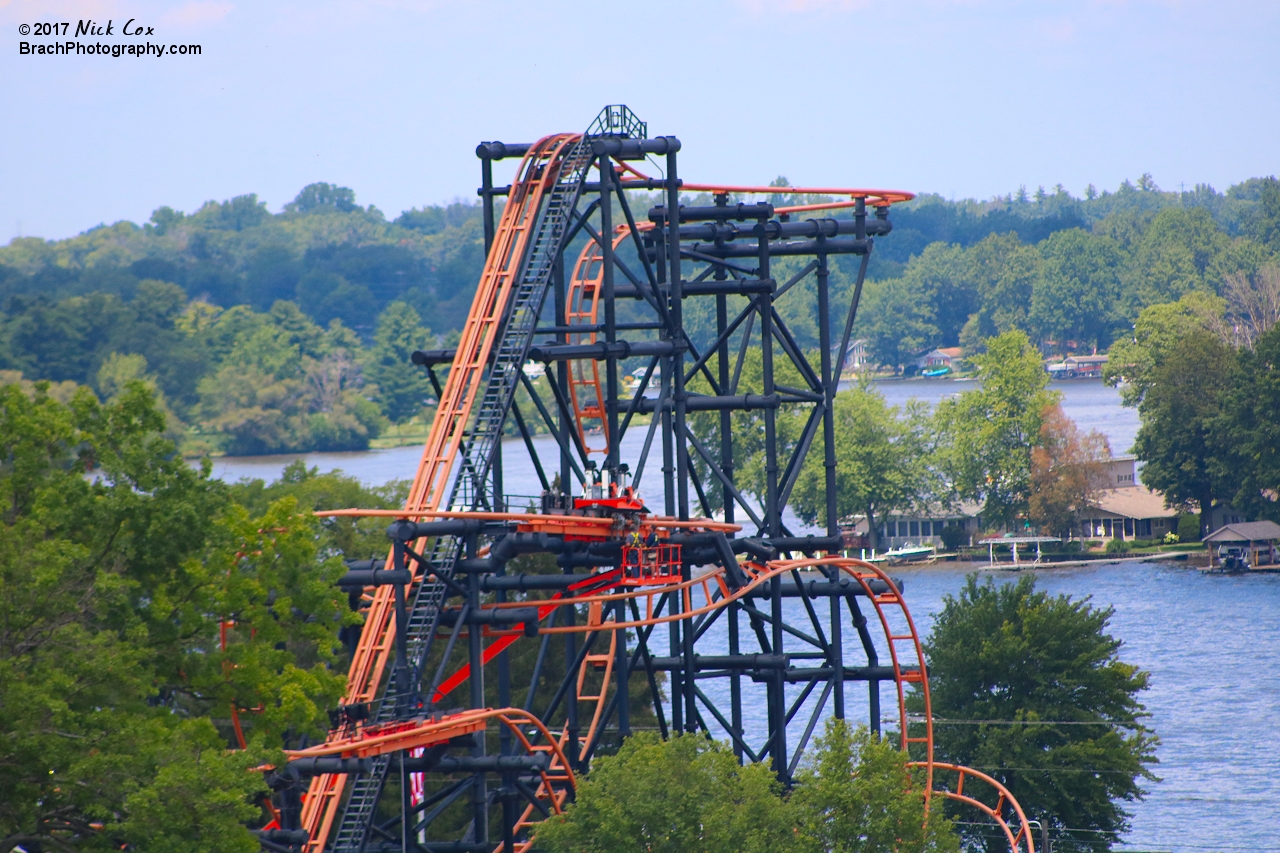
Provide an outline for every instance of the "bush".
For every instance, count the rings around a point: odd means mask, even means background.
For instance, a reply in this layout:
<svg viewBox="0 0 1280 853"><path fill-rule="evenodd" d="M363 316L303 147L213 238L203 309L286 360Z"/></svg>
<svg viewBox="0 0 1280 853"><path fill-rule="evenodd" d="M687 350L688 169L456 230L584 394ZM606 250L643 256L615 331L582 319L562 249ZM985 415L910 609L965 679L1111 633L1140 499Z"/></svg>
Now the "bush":
<svg viewBox="0 0 1280 853"><path fill-rule="evenodd" d="M1061 544L1060 553L1069 554L1079 554L1082 548L1082 544L1080 540L1072 540Z"/></svg>
<svg viewBox="0 0 1280 853"><path fill-rule="evenodd" d="M940 535L944 548L948 551L955 551L961 547L965 539L964 530L960 525L954 524L947 524L942 530Z"/></svg>
<svg viewBox="0 0 1280 853"><path fill-rule="evenodd" d="M1181 540L1178 534L1171 531L1165 534L1163 541L1166 544L1176 544Z"/></svg>
<svg viewBox="0 0 1280 853"><path fill-rule="evenodd" d="M1130 543L1120 538L1113 538L1108 543L1106 547L1106 553L1111 554L1124 554L1130 552Z"/></svg>
<svg viewBox="0 0 1280 853"><path fill-rule="evenodd" d="M1178 516L1177 536L1181 542L1191 542L1200 540L1200 519L1198 514L1192 513L1183 513Z"/></svg>

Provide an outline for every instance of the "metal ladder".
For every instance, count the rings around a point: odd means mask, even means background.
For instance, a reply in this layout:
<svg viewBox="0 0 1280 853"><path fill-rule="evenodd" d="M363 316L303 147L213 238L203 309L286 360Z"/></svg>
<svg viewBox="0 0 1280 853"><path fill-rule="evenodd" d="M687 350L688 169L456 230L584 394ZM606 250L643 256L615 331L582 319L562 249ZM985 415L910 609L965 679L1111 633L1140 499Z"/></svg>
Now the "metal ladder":
<svg viewBox="0 0 1280 853"><path fill-rule="evenodd" d="M526 255L518 284L514 291L474 423L467 432L461 450L463 458L447 507L451 510L474 510L485 495L475 487L487 476L516 387L520 371L527 356L554 265L593 158L589 138L583 137L562 157L558 178L539 215L534 239ZM371 772L356 776L332 844L333 853L360 853L364 847L390 764L390 756L375 757ZM420 672L429 653L447 588L439 580L419 584L409 615L406 638L412 671ZM450 578L464 544L459 537L436 537L429 556L433 573ZM376 724L396 719L398 698L389 679L372 717Z"/></svg>

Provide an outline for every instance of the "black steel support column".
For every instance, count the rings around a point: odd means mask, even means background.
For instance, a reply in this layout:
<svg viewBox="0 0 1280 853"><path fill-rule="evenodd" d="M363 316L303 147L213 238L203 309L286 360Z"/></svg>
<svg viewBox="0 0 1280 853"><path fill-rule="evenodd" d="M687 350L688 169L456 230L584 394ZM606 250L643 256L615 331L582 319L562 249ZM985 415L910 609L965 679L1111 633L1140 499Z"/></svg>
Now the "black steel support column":
<svg viewBox="0 0 1280 853"><path fill-rule="evenodd" d="M566 755L575 773L582 772L579 711L576 665L578 652L577 645L577 633L569 632L565 634L566 641L565 650L567 694L565 698L566 706L566 727L568 732ZM570 605L560 608L567 626L576 624L576 612L574 606Z"/></svg>
<svg viewBox="0 0 1280 853"><path fill-rule="evenodd" d="M612 207L612 194L614 179L612 158L606 154L599 157L600 184L599 207L601 222L600 232L601 270L602 277L600 298L603 302L605 317L605 339L609 345L617 342L617 331L615 297ZM604 429L608 438L609 451L603 467L615 478L619 461L618 380L618 359L611 354L606 360L606 400L597 402L603 404L605 415Z"/></svg>
<svg viewBox="0 0 1280 853"><path fill-rule="evenodd" d="M825 523L827 536L839 535L838 523L834 411L834 403L843 364L832 367L829 288L829 277L827 255L819 254L816 276L820 342L821 374L824 386L823 405L823 420L825 491Z"/></svg>
<svg viewBox="0 0 1280 853"><path fill-rule="evenodd" d="M469 666L470 708L486 708L484 691L483 644L481 625L473 623L467 627ZM485 774L481 772L473 777L471 797L475 841L482 843L488 840L488 800ZM478 613L480 608L481 576L475 572L467 574L467 612ZM486 750L485 733L482 729L474 735L470 753L473 758L484 757ZM467 536L466 553L468 559L477 559L479 551L477 535Z"/></svg>
<svg viewBox="0 0 1280 853"><path fill-rule="evenodd" d="M567 498L574 493L571 484L573 475L572 464L570 429L576 429L568 420L562 407L557 406L557 418L560 458L560 483L561 493ZM563 249L555 261L553 276L555 323L557 327L563 330L567 328L567 284L565 276ZM555 367L559 388L569 388L569 366L567 361L557 361ZM568 331L562 331L557 334L557 342L566 346L568 342Z"/></svg>
<svg viewBox="0 0 1280 853"><path fill-rule="evenodd" d="M492 159L484 156L481 160L482 166L482 198L485 256L489 254L496 232L494 217L492 170ZM491 469L493 496L492 507L495 512L505 510L503 495L502 441L500 436L494 448Z"/></svg>
<svg viewBox="0 0 1280 853"><path fill-rule="evenodd" d="M682 278L679 227L679 185L677 173L677 156L675 150L669 150L666 157L667 169L668 238L667 242L670 283L672 339L678 346L671 360L672 368L676 462L677 516L683 520L689 518L688 449L685 434L686 426L686 394L683 364L683 350L680 346L686 338L683 322L683 283Z"/></svg>
<svg viewBox="0 0 1280 853"><path fill-rule="evenodd" d="M821 374L824 387L823 418L824 469L825 477L825 518L828 536L839 535L838 519L834 408L838 385L843 369L843 359L832 365L828 256L819 253L816 272L821 361ZM833 715L838 719L845 719L844 668L841 614L838 599L828 599L830 640L829 663L833 671L832 682ZM832 582L839 581L839 570L833 569L827 573Z"/></svg>
<svg viewBox="0 0 1280 853"><path fill-rule="evenodd" d="M630 710L628 685L630 676L630 660L627 648L627 629L616 629L615 667L617 698L618 735L620 739L631 735L630 722ZM626 609L627 603L620 599L615 604L615 618L620 624L628 620Z"/></svg>

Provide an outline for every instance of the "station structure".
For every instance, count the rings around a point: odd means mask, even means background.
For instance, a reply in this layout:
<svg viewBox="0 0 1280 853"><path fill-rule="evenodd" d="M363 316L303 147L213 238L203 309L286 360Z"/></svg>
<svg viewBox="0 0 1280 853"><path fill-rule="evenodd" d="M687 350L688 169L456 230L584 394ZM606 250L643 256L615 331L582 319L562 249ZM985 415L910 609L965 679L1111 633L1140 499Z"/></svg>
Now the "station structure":
<svg viewBox="0 0 1280 853"><path fill-rule="evenodd" d="M342 583L364 622L353 642L347 690L325 742L289 751L287 765L269 771L271 821L258 833L263 849L283 853L418 851L437 853L522 853L534 849L537 823L565 810L593 759L631 733L641 717L661 733L704 732L728 739L741 762L767 762L783 783L790 783L823 718L855 715L877 728L888 713L929 797L965 803L1004 831L1012 851L1034 853L1030 827L1019 805L998 781L975 770L934 762L926 660L900 585L873 564L847 557L837 516L834 402L874 241L891 233L890 208L913 194L887 190L703 185L680 179L677 137L655 136L626 106L608 106L583 133L557 133L528 144L479 144L486 263L456 349L413 353L435 385L439 405L403 510L339 510L328 515L388 516L388 558L350 563ZM821 535L795 535L782 518L808 455L822 459L825 503ZM774 304L793 288L812 288L819 342L815 354L805 353ZM536 500L514 500L504 491L502 436L515 434L542 487ZM764 462L749 491L740 484L734 437L744 411ZM829 264L835 254L856 257L856 278L835 305ZM779 435L779 411L803 413L800 435ZM622 460L622 441L632 429L644 439L633 465ZM908 718L905 698L913 690L923 699L923 719ZM495 184L495 167L518 160L510 185ZM710 205L682 205L681 193L705 193ZM685 324L697 313L700 335Z"/></svg>

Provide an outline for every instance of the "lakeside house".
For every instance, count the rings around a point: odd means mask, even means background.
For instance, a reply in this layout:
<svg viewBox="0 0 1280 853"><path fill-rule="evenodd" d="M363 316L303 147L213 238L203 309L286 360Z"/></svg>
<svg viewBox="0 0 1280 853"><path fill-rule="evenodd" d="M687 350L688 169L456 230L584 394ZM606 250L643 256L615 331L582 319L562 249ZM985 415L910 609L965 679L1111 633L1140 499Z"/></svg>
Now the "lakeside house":
<svg viewBox="0 0 1280 853"><path fill-rule="evenodd" d="M867 370L873 367L867 347L866 339L859 339L850 342L841 373L857 372ZM840 345L838 341L832 348L832 361L838 360L840 354L839 349Z"/></svg>
<svg viewBox="0 0 1280 853"><path fill-rule="evenodd" d="M929 508L916 513L893 514L880 521L878 527L878 547L883 550L911 545L931 545L939 547L943 546L942 531L949 526L960 527L963 544L971 544L982 529L980 517L981 505L966 502L955 508L948 510L937 507ZM865 535L869 528L865 518L859 518L852 531Z"/></svg>
<svg viewBox="0 0 1280 853"><path fill-rule="evenodd" d="M945 369L953 369L955 362L960 360L962 352L962 347L947 347L943 348L936 348L916 358L915 365L918 371Z"/></svg>
<svg viewBox="0 0 1280 853"><path fill-rule="evenodd" d="M1166 507L1163 494L1147 487L1138 480L1135 455L1122 455L1107 460L1105 466L1106 486L1089 505L1081 511L1071 531L1071 538L1086 540L1157 540L1178 530L1179 509ZM951 509L933 507L914 512L892 514L878 522L878 548L883 550L916 545L943 546L942 531L949 526L960 527L963 544L973 545L987 529L981 521L981 504L965 502ZM1250 525L1232 508L1224 505L1211 508L1209 529L1216 531ZM865 536L869 530L865 518L859 518L851 531Z"/></svg>
<svg viewBox="0 0 1280 853"><path fill-rule="evenodd" d="M1077 528L1079 537L1086 539L1158 539L1177 530L1178 510L1166 507L1163 494L1154 491L1139 482L1136 472L1136 456L1126 455L1111 458L1106 464L1107 486L1090 506L1081 512Z"/></svg>
<svg viewBox="0 0 1280 853"><path fill-rule="evenodd" d="M1057 379L1086 379L1101 378L1103 369L1108 360L1108 355L1093 355L1071 356L1060 362L1047 364L1046 368L1052 378Z"/></svg>

